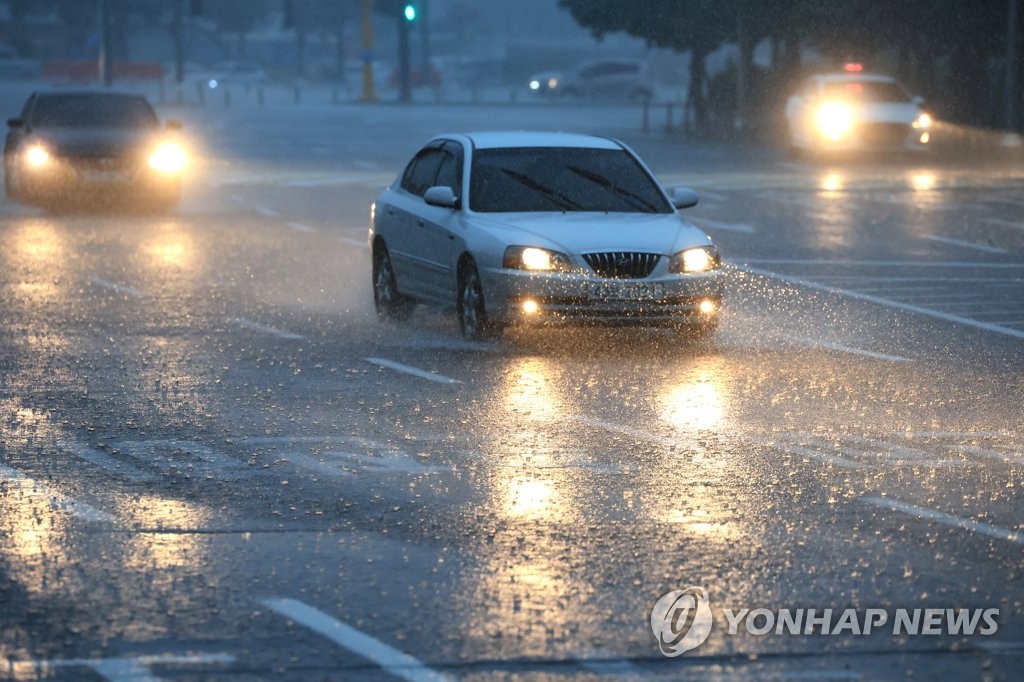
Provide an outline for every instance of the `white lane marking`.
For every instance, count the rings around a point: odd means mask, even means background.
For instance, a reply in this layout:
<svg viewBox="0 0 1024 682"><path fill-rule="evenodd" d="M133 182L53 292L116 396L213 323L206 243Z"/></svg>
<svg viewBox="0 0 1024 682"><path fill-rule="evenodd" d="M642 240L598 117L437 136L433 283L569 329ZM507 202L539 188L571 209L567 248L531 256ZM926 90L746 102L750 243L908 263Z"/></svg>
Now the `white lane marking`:
<svg viewBox="0 0 1024 682"><path fill-rule="evenodd" d="M881 353L845 346L837 343L800 337L791 337L793 340L805 345L838 352L891 362L914 362L909 358Z"/></svg>
<svg viewBox="0 0 1024 682"><path fill-rule="evenodd" d="M774 259L752 258L730 258L726 262L739 266L747 264L762 265L814 265L837 266L879 266L904 267L970 268L1013 269L1024 269L1024 263L996 263L961 261L947 261L943 262L933 261L865 260L821 259Z"/></svg>
<svg viewBox="0 0 1024 682"><path fill-rule="evenodd" d="M258 206L254 209L262 215L269 218L280 217L280 213L274 210L267 207L262 206Z"/></svg>
<svg viewBox="0 0 1024 682"><path fill-rule="evenodd" d="M778 274L772 271L740 265L738 269L754 274L834 294L906 311L920 314L949 322L955 323L1009 336L1024 339L1024 331L996 325L915 305L900 302L894 300L825 285L805 278Z"/></svg>
<svg viewBox="0 0 1024 682"><path fill-rule="evenodd" d="M117 459L109 454L75 442L67 447L68 452L81 459L121 476L137 482L153 482L158 478Z"/></svg>
<svg viewBox="0 0 1024 682"><path fill-rule="evenodd" d="M368 249L369 246L366 240L359 239L348 237L343 236L339 236L337 241L344 243L363 249Z"/></svg>
<svg viewBox="0 0 1024 682"><path fill-rule="evenodd" d="M387 673L410 682L446 682L453 679L431 668L412 656L394 648L377 639L358 630L300 601L292 599L270 599L261 600L264 605L279 614L304 626L346 649L377 664Z"/></svg>
<svg viewBox="0 0 1024 682"><path fill-rule="evenodd" d="M13 468L0 464L0 479L9 486L25 491L28 495L47 500L51 509L65 511L88 522L115 523L116 518L62 493L41 482L37 481Z"/></svg>
<svg viewBox="0 0 1024 682"><path fill-rule="evenodd" d="M459 384L464 383L459 380L448 377L389 360L375 357L368 357L364 360L375 365L415 376L442 384Z"/></svg>
<svg viewBox="0 0 1024 682"><path fill-rule="evenodd" d="M1000 539L1024 545L1024 539L1019 532L1012 531L989 524L959 517L939 511L888 498L876 497L865 497L860 500L871 505L896 511L922 519L934 521L951 527L955 527Z"/></svg>
<svg viewBox="0 0 1024 682"><path fill-rule="evenodd" d="M110 682L158 682L162 679L151 674L148 669L154 665L179 665L184 666L214 664L231 664L236 660L234 656L226 654L209 654L207 655L148 655L135 658L73 659L14 661L9 662L9 670L14 673L17 679L36 679L38 675L48 676L59 674L57 669L75 667L89 667Z"/></svg>
<svg viewBox="0 0 1024 682"><path fill-rule="evenodd" d="M88 282L93 285L101 287L119 293L137 298L145 297L144 292L128 286L118 284L102 278L96 277L89 277Z"/></svg>
<svg viewBox="0 0 1024 682"><path fill-rule="evenodd" d="M1000 247L976 243L958 239L928 234L920 234L920 238L927 240L960 247L972 249L988 253L993 253L1002 254L1007 253L1006 249Z"/></svg>
<svg viewBox="0 0 1024 682"><path fill-rule="evenodd" d="M580 415L575 415L570 417L572 420L585 425L628 436L637 440L643 441L667 447L672 447L678 444L667 438L655 435L643 430Z"/></svg>
<svg viewBox="0 0 1024 682"><path fill-rule="evenodd" d="M1008 464L1021 464L1021 456L1018 454L1005 453L990 449L978 446L961 444L951 447L949 452L958 453L965 453L986 458L991 459Z"/></svg>
<svg viewBox="0 0 1024 682"><path fill-rule="evenodd" d="M238 325L251 330L272 335L282 339L297 340L304 340L305 336L267 326L244 318L238 318L234 321Z"/></svg>
<svg viewBox="0 0 1024 682"><path fill-rule="evenodd" d="M982 219L983 223L1020 230L1024 230L1024 223L1010 221L990 218L988 219Z"/></svg>
<svg viewBox="0 0 1024 682"><path fill-rule="evenodd" d="M748 234L752 234L756 232L755 228L749 225L743 224L728 223L687 216L687 220L704 229L720 230L736 232Z"/></svg>
<svg viewBox="0 0 1024 682"><path fill-rule="evenodd" d="M934 459L934 455L923 450L905 446L885 440L871 438L854 434L842 434L841 439L845 442L850 442L868 446L870 450L856 451L862 454L877 456L885 453L901 458L902 462L911 463L917 461ZM840 450L848 453L854 450L851 448L840 448Z"/></svg>
<svg viewBox="0 0 1024 682"><path fill-rule="evenodd" d="M795 445L786 444L777 447L781 450L790 454L800 455L809 458L833 464L841 467L855 470L859 470L869 468L866 464L827 453Z"/></svg>
<svg viewBox="0 0 1024 682"><path fill-rule="evenodd" d="M302 223L294 222L290 222L286 225L293 230L300 232L307 233L313 233L317 232L317 229L311 226Z"/></svg>

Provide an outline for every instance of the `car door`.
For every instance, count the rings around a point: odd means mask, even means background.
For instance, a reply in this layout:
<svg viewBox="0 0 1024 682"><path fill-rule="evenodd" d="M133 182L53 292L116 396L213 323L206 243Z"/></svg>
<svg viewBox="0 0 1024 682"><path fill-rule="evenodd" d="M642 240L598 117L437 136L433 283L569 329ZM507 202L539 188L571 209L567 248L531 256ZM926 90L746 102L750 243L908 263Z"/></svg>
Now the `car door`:
<svg viewBox="0 0 1024 682"><path fill-rule="evenodd" d="M423 283L430 297L442 302L452 302L455 290L452 260L453 243L455 238L453 231L458 212L450 208L429 205L424 202L421 216L416 220L417 250L422 257ZM445 186L450 187L457 198L461 195L462 159L461 146L453 142L446 142L441 149L440 164L431 186Z"/></svg>
<svg viewBox="0 0 1024 682"><path fill-rule="evenodd" d="M397 188L389 193L388 200L380 207L382 214L378 219L384 220L387 226L382 230L391 258L398 288L402 293L417 296L429 295L430 287L427 278L429 270L422 230L425 220L424 214L427 205L421 196L433 183L442 158L441 146L437 144L421 149L407 167Z"/></svg>

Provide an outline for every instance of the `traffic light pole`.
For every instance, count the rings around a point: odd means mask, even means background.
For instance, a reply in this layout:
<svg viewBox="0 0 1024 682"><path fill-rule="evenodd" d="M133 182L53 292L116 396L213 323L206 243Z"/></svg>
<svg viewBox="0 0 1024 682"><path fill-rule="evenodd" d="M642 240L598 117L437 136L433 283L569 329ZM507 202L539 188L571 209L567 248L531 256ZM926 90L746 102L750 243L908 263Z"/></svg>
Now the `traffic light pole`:
<svg viewBox="0 0 1024 682"><path fill-rule="evenodd" d="M374 87L373 44L372 17L373 7L373 0L361 0L362 46L363 50L362 61L362 92L359 100L366 102L373 102L377 100Z"/></svg>
<svg viewBox="0 0 1024 682"><path fill-rule="evenodd" d="M399 48L399 71L400 91L399 95L400 101L405 102L411 101L410 67L410 39L409 20L406 18L404 9L397 14L398 26Z"/></svg>
<svg viewBox="0 0 1024 682"><path fill-rule="evenodd" d="M1009 0L1007 38L1005 103L1006 109L1006 125L1009 130L1018 130L1020 125L1019 116L1020 93L1019 88L1020 54L1020 23L1019 0Z"/></svg>

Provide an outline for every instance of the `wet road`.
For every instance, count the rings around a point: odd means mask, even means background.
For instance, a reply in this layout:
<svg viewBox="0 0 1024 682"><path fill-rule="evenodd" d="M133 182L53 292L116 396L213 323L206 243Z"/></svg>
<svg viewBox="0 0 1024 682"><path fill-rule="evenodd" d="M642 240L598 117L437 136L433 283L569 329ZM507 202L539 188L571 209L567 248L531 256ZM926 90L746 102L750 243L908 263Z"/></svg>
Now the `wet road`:
<svg viewBox="0 0 1024 682"><path fill-rule="evenodd" d="M787 160L774 150L685 144L635 133L635 111L525 107L309 107L163 112L186 120L207 160L175 215L55 215L3 203L0 219L0 679L133 680L508 679L797 679L1016 678L1024 661L1023 473L1024 469L1024 168L904 159L838 164ZM685 343L661 331L513 331L496 343L465 344L451 317L420 309L408 325L380 325L373 314L365 236L369 204L421 142L437 131L486 128L557 128L624 136L666 184L697 187L703 199L688 215L718 241L731 267L731 287L721 331L709 342ZM724 609L1000 609L994 635L850 635L729 634ZM716 623L707 643L679 658L663 658L649 626L651 607L664 593L694 585L707 588Z"/></svg>

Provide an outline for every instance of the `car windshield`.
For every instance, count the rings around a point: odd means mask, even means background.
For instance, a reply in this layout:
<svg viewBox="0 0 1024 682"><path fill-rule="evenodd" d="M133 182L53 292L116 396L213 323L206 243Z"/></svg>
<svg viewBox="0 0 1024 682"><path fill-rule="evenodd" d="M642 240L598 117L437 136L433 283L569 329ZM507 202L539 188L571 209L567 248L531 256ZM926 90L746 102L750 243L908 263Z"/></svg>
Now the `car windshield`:
<svg viewBox="0 0 1024 682"><path fill-rule="evenodd" d="M142 97L107 95L53 95L40 97L36 106L34 117L34 125L46 127L125 128L144 128L158 126L157 116L147 102Z"/></svg>
<svg viewBox="0 0 1024 682"><path fill-rule="evenodd" d="M911 97L902 86L895 82L883 81L846 81L840 82L825 83L825 92L827 97L854 99L873 102L902 103L911 101Z"/></svg>
<svg viewBox="0 0 1024 682"><path fill-rule="evenodd" d="M569 211L643 213L668 213L672 210L655 182L630 153L620 149L538 147L534 148L506 148L477 150L473 157L470 186L470 209L479 212L524 212Z"/></svg>

